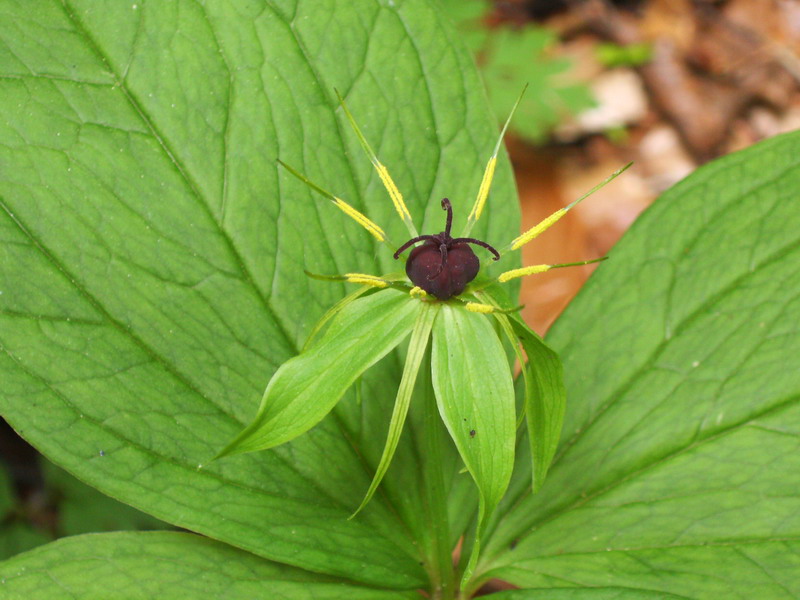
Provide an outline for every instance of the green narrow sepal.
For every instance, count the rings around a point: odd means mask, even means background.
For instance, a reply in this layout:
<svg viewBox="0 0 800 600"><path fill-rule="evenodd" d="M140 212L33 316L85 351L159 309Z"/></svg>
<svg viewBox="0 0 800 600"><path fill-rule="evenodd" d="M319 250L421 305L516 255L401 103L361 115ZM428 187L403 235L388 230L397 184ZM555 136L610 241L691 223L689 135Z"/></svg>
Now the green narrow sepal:
<svg viewBox="0 0 800 600"><path fill-rule="evenodd" d="M529 328L518 313L494 314L514 347L521 364L525 385L525 399L522 412L527 425L532 465L532 488L534 493L541 489L560 440L566 406L566 391L563 379L563 368L559 355L541 337ZM503 287L493 284L474 295L479 300L506 310L511 304ZM523 360L519 351L520 343L527 356L527 361Z"/></svg>
<svg viewBox="0 0 800 600"><path fill-rule="evenodd" d="M266 449L285 443L307 431L325 417L360 375L398 345L412 330L418 308L418 301L401 292L391 289L385 289L371 295L354 300L341 309L323 335L306 350L283 364L273 376L266 389L256 417L242 432L219 453L217 457Z"/></svg>
<svg viewBox="0 0 800 600"><path fill-rule="evenodd" d="M371 484L362 502L350 518L355 517L366 505L370 501L387 470L397 447L408 411L416 380L428 343L434 321L441 305L437 303L419 302L420 309L412 332L403 372L390 422L386 444Z"/></svg>
<svg viewBox="0 0 800 600"><path fill-rule="evenodd" d="M566 392L563 379L563 366L557 353L549 346L516 315L510 315L509 319L516 335L523 347L528 358L523 367L523 373L525 377L525 416L527 424L532 464L532 488L534 493L540 489L544 481L560 440L566 406Z"/></svg>

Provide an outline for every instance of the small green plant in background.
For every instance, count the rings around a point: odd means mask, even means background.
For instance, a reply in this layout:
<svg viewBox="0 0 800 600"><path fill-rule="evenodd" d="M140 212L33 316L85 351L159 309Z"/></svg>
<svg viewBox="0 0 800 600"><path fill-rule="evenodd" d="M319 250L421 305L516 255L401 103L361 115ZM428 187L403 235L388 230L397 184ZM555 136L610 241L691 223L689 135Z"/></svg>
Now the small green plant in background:
<svg viewBox="0 0 800 600"><path fill-rule="evenodd" d="M506 25L488 27L484 21L493 6L488 0L438 0L446 14L452 19L466 44L475 57L489 94L497 119L501 120L523 86L529 83L531 91L521 103L513 127L514 132L533 143L542 142L555 127L571 116L594 106L593 94L585 83L570 80L569 73L573 66L571 59L554 56L551 50L558 40L557 35L543 26L529 25L519 28Z"/></svg>
<svg viewBox="0 0 800 600"><path fill-rule="evenodd" d="M469 312L457 297L435 305L391 287L402 283L376 274L399 271L392 254L412 235L387 198L381 171L363 159L358 136L350 135L333 91L339 88L422 233L442 231L442 197L453 203L452 232L463 232L498 132L470 54L435 5L423 0L131 3L40 0L6 5L0 32L0 351L0 411L9 424L52 461L92 487L184 531L116 532L65 537L0 562L0 598L112 598L468 598L496 577L522 589L495 593L497 599L791 598L800 594L800 441L800 257L798 204L800 135L784 135L704 167L664 195L640 218L550 331L546 347L510 314ZM336 405L307 432L270 449L207 461L252 422L266 383L325 346L332 362L383 328L413 339L385 352L338 401L324 393L298 408L317 411L316 401ZM489 323L506 318L528 353L527 374L513 382L517 412L544 388L559 386L542 348L559 352L567 401L562 426L546 432L554 450L546 480L536 487L536 441L527 437L550 424L535 419L509 437L491 423L507 423L511 348L501 355L474 342L501 339ZM467 235L493 245L519 234L518 207L507 157L498 150L489 207ZM350 293L349 282L309 280L303 273L358 273L380 278L387 288L371 287L315 331L315 323ZM275 161L279 158L309 180L333 188L351 210L337 210ZM472 451L513 443L513 467L506 454L492 455L509 479L480 478L488 455ZM419 365L403 430L390 426L398 395L409 393L413 365ZM356 211L396 243L388 253L375 236L351 226ZM500 500L477 536L482 497ZM468 429L436 404L443 397L446 410L468 411ZM515 308L513 278L498 305ZM371 501L351 518L385 466ZM485 402L487 391L503 387L502 403ZM523 268L510 252L501 272ZM434 346L422 352L424 331L431 326ZM389 437L396 446L390 464L383 460ZM480 273L498 279L491 260ZM340 379L350 380L353 368L342 364ZM433 324L418 316L439 310Z"/></svg>
<svg viewBox="0 0 800 600"><path fill-rule="evenodd" d="M652 58L652 46L647 43L638 43L626 45L620 45L608 42L597 44L595 53L599 62L605 67L610 68L625 66L640 66L648 63Z"/></svg>

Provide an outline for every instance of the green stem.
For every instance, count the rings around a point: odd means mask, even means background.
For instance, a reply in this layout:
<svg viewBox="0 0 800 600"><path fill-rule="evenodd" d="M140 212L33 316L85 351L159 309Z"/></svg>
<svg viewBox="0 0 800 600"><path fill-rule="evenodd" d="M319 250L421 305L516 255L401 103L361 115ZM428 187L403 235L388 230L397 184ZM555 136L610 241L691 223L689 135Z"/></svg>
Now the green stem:
<svg viewBox="0 0 800 600"><path fill-rule="evenodd" d="M431 598L441 600L451 600L455 598L455 582L447 507L447 499L442 462L442 445L447 442L446 435L438 410L430 375L430 347L423 363L429 367L422 369L419 375L419 398L422 411L422 426L423 432L422 455L424 457L422 467L423 491L429 527L429 537L425 540L427 554L430 560L431 590Z"/></svg>

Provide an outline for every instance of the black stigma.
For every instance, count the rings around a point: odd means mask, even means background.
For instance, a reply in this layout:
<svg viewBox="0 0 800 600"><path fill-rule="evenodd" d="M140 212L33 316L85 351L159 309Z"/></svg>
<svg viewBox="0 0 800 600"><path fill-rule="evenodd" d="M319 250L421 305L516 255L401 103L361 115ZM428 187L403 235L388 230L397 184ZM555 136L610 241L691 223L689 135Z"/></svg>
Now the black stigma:
<svg viewBox="0 0 800 600"><path fill-rule="evenodd" d="M443 198L441 206L447 213L445 230L437 235L422 235L411 239L402 245L394 254L394 258L398 259L401 253L418 242L425 242L411 251L406 263L406 272L412 283L440 300L446 300L463 292L467 284L477 276L480 266L479 260L468 244L474 244L485 248L491 252L496 260L500 258L499 253L490 244L474 238L452 238L450 234L453 216L451 204L448 198Z"/></svg>

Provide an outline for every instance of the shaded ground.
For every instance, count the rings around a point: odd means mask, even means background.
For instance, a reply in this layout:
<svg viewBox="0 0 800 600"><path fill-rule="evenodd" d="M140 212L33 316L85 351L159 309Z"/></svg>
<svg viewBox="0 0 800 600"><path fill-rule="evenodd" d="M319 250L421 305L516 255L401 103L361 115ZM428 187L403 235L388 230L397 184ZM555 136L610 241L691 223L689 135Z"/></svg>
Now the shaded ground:
<svg viewBox="0 0 800 600"><path fill-rule="evenodd" d="M629 171L578 207L559 224L524 250L524 264L567 262L605 255L639 213L667 188L713 158L747 147L761 139L800 127L800 3L795 0L645 0L637 1L565 0L560 2L520 1L496 2L491 22L518 25L534 22L559 31L562 42L551 51L574 58L576 66L569 76L589 83L600 105L559 127L544 146L534 147L516 138L509 141L523 207L523 226L529 226L580 195L628 161L636 162ZM523 281L524 318L542 334L574 295L595 266L556 270ZM639 44L649 49L649 60L638 66L625 65L625 52L616 52L622 64L611 66L602 64L602 46L609 42L626 49Z"/></svg>

